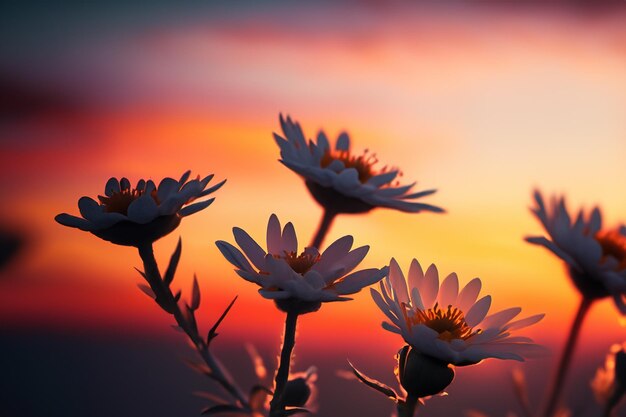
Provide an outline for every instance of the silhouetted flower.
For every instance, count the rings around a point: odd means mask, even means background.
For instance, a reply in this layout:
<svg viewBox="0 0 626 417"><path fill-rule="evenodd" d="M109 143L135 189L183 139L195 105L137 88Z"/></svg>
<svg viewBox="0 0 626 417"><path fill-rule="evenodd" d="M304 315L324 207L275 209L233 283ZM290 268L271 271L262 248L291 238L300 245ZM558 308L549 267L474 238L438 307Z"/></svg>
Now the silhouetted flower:
<svg viewBox="0 0 626 417"><path fill-rule="evenodd" d="M400 186L396 180L400 170L387 168L377 169L373 166L377 163L376 155L365 152L361 155L354 155L350 150L350 140L347 133L340 134L333 151L324 132L318 133L317 142L307 141L299 124L292 121L288 116L286 120L281 115L280 122L284 137L274 133L275 139L280 148L283 164L304 178L307 186L314 198L326 209L336 213L364 213L376 207L385 207L407 212L417 212L421 211L444 212L441 208L432 205L410 201L436 193L434 189L411 193L411 190L416 183Z"/></svg>
<svg viewBox="0 0 626 417"><path fill-rule="evenodd" d="M594 378L591 382L592 390L597 401L606 407L607 411L604 415L609 415L610 411L615 407L626 393L626 345L615 344L611 348L609 353L606 358L605 365L597 370Z"/></svg>
<svg viewBox="0 0 626 417"><path fill-rule="evenodd" d="M479 278L472 279L460 292L457 275L452 273L439 285L438 270L432 264L424 274L418 261L414 259L411 264L408 275L408 284L397 262L392 258L390 263L388 276L380 283L380 293L372 289L372 297L380 309L384 312L391 322L383 322L383 327L387 330L401 335L407 343L419 352L444 362L460 366L474 364L486 358L513 359L523 361L525 355L539 348L527 337L511 337L511 332L538 322L544 315L540 314L516 321L512 321L521 311L519 307L510 308L487 316L491 303L491 297L487 295L477 300L482 285Z"/></svg>
<svg viewBox="0 0 626 417"><path fill-rule="evenodd" d="M601 212L596 206L586 217L583 210L579 210L574 221L566 209L564 198L552 198L547 208L540 192L536 191L534 195L536 206L531 209L544 227L551 240L544 237L526 237L527 242L544 246L566 262L570 276L575 285L584 297L590 300L612 296L618 309L622 314L626 314L626 305L623 298L626 293L626 231L625 227L603 230Z"/></svg>
<svg viewBox="0 0 626 417"><path fill-rule="evenodd" d="M321 302L350 300L345 295L353 294L378 281L385 275L387 268L372 268L350 273L363 260L369 249L367 245L352 250L353 236L345 236L334 242L321 255L315 247L307 247L299 254L296 234L292 223L287 223L281 233L281 226L277 216L273 214L269 219L267 231L267 253L242 229L235 227L233 233L237 243L245 254L232 245L224 241L217 241L216 245L227 260L236 267L236 273L246 280L261 286L259 291L262 296L276 301L278 307L286 311L292 308L294 303L300 303L306 312L318 310Z"/></svg>
<svg viewBox="0 0 626 417"><path fill-rule="evenodd" d="M211 204L214 198L191 204L194 200L206 196L220 188L224 184L225 180L208 189L205 189L213 175L188 181L190 171L187 171L178 181L172 178L164 178L157 188L152 180L140 180L134 189L126 177L119 180L112 178L106 183L103 197L98 195L99 203L90 197L83 196L77 201L82 218L64 213L56 216L55 220L63 225L90 232L103 239L119 245L136 246L153 242L174 230L179 224L182 217L198 212Z"/></svg>
<svg viewBox="0 0 626 417"><path fill-rule="evenodd" d="M290 375L289 380L285 388L283 403L286 407L307 407L310 411L315 401L316 393L315 381L317 380L317 370L315 367L311 367L305 371Z"/></svg>

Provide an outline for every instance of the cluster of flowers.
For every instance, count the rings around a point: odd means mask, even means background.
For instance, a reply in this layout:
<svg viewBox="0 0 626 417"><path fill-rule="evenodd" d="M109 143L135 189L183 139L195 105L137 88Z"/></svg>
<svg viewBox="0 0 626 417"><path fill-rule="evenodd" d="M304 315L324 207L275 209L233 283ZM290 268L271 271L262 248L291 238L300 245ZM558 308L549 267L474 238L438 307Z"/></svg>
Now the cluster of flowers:
<svg viewBox="0 0 626 417"><path fill-rule="evenodd" d="M245 230L233 227L235 245L221 240L216 242L218 249L240 277L257 285L261 296L273 301L278 309L286 313L285 331L279 366L272 386L257 385L246 395L209 349L217 329L232 303L211 329L206 338L201 337L194 313L200 306L200 290L195 279L190 300L184 301L170 288L181 253L180 241L163 275L159 270L152 249L153 242L174 231L183 217L206 209L215 199L203 199L223 186L225 180L207 189L214 175L190 180L190 171L178 179L164 178L157 187L153 181L140 180L134 188L126 178L109 180L99 201L84 196L77 202L82 218L62 213L55 218L61 224L83 230L116 244L136 247L145 266L141 274L148 284L140 287L171 315L195 345L204 362L198 367L224 388L232 398L207 408L205 414L286 416L308 411L314 371L299 376L289 373L298 316L318 311L323 303L351 300L348 296L378 282L378 290L370 289L372 299L387 319L381 324L385 330L398 334L405 344L397 354L396 374L401 388L397 391L353 368L354 375L367 386L385 395L396 404L398 416L412 417L424 399L443 392L454 379L454 367L473 365L489 358L522 360L535 354L540 349L530 338L512 334L541 320L542 313L519 319L521 308L515 307L489 314L492 296L481 296L481 279L475 278L462 287L455 272L440 281L438 268L432 264L425 270L415 258L405 274L394 258L382 268L358 269L370 246L353 247L354 237L345 235L322 250L322 244L335 217L341 214L365 213L379 207L414 213L422 211L443 212L441 208L421 202L420 198L433 194L436 190L413 191L415 184L400 185L397 181L398 169L377 169L374 155L353 153L347 133L340 134L332 148L325 133L319 132L316 141L307 140L299 124L281 116L282 135L274 135L284 165L302 177L308 190L324 211L320 226L310 245L299 251L298 238L291 222L282 227L276 214L269 218L265 250ZM575 221L571 220L563 199L553 199L548 208L537 191L533 211L551 237L529 237L529 242L545 246L567 263L570 277L583 296L581 320L592 301L612 295L621 313L626 313L626 232L625 228L606 231L602 229L600 210L594 209L588 217L580 211ZM623 351L594 383L598 392L604 390L604 403L616 403L624 393L626 375L610 379L617 369L624 368ZM546 415L552 415L557 402L562 381L557 381ZM565 371L570 360L564 357L561 365Z"/></svg>

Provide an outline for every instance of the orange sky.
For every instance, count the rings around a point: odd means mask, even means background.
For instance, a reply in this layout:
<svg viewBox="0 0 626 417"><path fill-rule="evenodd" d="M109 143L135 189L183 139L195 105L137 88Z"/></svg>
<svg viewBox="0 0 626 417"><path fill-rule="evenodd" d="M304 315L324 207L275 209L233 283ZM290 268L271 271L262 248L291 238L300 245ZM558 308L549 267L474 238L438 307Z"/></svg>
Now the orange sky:
<svg viewBox="0 0 626 417"><path fill-rule="evenodd" d="M626 196L623 192L626 147L623 111L626 106L626 27L609 17L601 21L557 14L470 12L463 14L391 10L378 19L366 13L357 16L354 25L343 28L336 17L317 33L277 24L268 17L244 20L241 26L220 22L152 27L121 39L98 39L94 49L71 51L62 57L68 74L79 74L86 105L68 114L44 114L3 128L2 163L2 220L25 229L33 238L26 254L6 272L0 293L0 315L8 325L114 329L118 326L167 333L167 320L134 286L141 279L132 267L141 265L133 249L113 246L86 233L61 227L52 220L60 212L78 213L76 202L81 195L98 196L109 176L148 177L178 176L185 170L229 179L210 208L185 220L176 233L156 243L157 257L164 264L180 234L184 249L176 283L188 291L194 271L199 276L204 299L203 319L208 326L235 294L241 297L224 325L228 337L261 340L280 335L280 314L256 294L256 287L238 278L213 244L218 239L233 241L231 228L238 225L262 240L269 215L275 212L283 222L293 221L302 242L308 242L322 214L297 177L278 162L279 152L270 135L278 129L278 112L287 112L300 121L309 137L322 127L334 137L343 128L351 133L355 150L371 149L383 163L401 167L404 181L418 180L418 187L440 189L428 202L447 208L448 214L408 214L379 209L365 216L346 216L338 218L328 240L352 233L357 244L372 246L363 266L383 266L393 255L405 269L414 256L425 266L434 261L443 275L456 271L464 284L477 275L483 279L485 293L493 294L495 309L521 305L527 315L545 312L548 318L527 333L549 346L563 339L577 302L559 261L545 250L525 243L522 237L543 232L528 210L532 188L567 193L571 207L600 205L610 226L626 219ZM391 349L400 341L378 327L382 317L365 291L353 302L325 306L320 313L303 319L307 342L324 349L323 335L333 334L339 344L373 337ZM584 343L594 346L623 341L626 333L611 302L601 302L592 311L584 330ZM69 75L54 81L63 86Z"/></svg>

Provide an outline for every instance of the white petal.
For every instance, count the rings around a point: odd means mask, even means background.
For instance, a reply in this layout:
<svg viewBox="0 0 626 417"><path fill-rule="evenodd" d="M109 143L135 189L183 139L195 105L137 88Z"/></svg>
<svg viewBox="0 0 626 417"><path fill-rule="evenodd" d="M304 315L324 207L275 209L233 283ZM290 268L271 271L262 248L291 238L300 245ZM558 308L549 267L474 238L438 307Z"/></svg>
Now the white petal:
<svg viewBox="0 0 626 417"><path fill-rule="evenodd" d="M96 201L89 197L84 196L79 199L78 204L79 210L84 219L96 221L102 217L103 213L103 208Z"/></svg>
<svg viewBox="0 0 626 417"><path fill-rule="evenodd" d="M463 312L467 312L474 304L480 292L482 284L480 278L474 278L462 289L458 297L457 301L457 305L459 309Z"/></svg>
<svg viewBox="0 0 626 417"><path fill-rule="evenodd" d="M216 245L224 257L232 264L238 268L244 270L251 272L255 272L248 261L238 249L229 243L224 241L217 241Z"/></svg>
<svg viewBox="0 0 626 417"><path fill-rule="evenodd" d="M105 186L105 195L109 197L115 193L119 193L121 189L120 188L120 184L118 180L116 178L112 177L107 182Z"/></svg>
<svg viewBox="0 0 626 417"><path fill-rule="evenodd" d="M122 191L126 190L130 190L131 186L130 181L126 178L122 178L120 181L120 187Z"/></svg>
<svg viewBox="0 0 626 417"><path fill-rule="evenodd" d="M159 201L162 202L166 200L170 195L179 191L180 187L179 182L171 178L164 178L160 183L158 187L157 194Z"/></svg>
<svg viewBox="0 0 626 417"><path fill-rule="evenodd" d="M280 223L277 216L274 214L272 214L269 219L268 223L267 232L267 243L268 253L282 255L282 247L281 230Z"/></svg>
<svg viewBox="0 0 626 417"><path fill-rule="evenodd" d="M465 316L466 323L471 327L477 326L485 317L489 310L491 303L491 296L487 295L479 300L473 305Z"/></svg>
<svg viewBox="0 0 626 417"><path fill-rule="evenodd" d="M346 132L342 132L338 137L336 144L336 147L335 147L337 151L348 151L350 147L350 139L347 133Z"/></svg>
<svg viewBox="0 0 626 417"><path fill-rule="evenodd" d="M370 269L366 269L358 271L349 275L333 286L335 291L339 294L344 295L353 294L365 287L373 284L381 280L385 274L381 272L382 271L375 268Z"/></svg>
<svg viewBox="0 0 626 417"><path fill-rule="evenodd" d="M424 274L420 264L416 259L413 259L410 266L408 276L408 284L409 288L413 289L417 289L421 288L422 282L424 279Z"/></svg>
<svg viewBox="0 0 626 417"><path fill-rule="evenodd" d="M409 296L405 278L402 271L399 266L397 262L394 258L391 258L389 266L389 279L391 283L393 290L395 299L400 303L409 304Z"/></svg>
<svg viewBox="0 0 626 417"><path fill-rule="evenodd" d="M257 269L262 270L265 268L265 258L266 254L264 250L249 236L249 234L242 229L234 226L233 230L233 234L237 243L251 262L254 264Z"/></svg>
<svg viewBox="0 0 626 417"><path fill-rule="evenodd" d="M437 298L439 286L438 272L436 266L432 263L427 270L422 283L420 290L420 294L425 308L431 308L434 304Z"/></svg>
<svg viewBox="0 0 626 417"><path fill-rule="evenodd" d="M313 269L323 274L328 271L335 269L339 266L344 266L339 263L348 255L354 240L352 236L348 235L335 241L322 253L320 259L312 268Z"/></svg>
<svg viewBox="0 0 626 417"><path fill-rule="evenodd" d="M503 330L510 331L516 330L527 327L536 323L540 321L546 314L538 314L529 317L512 322L505 326Z"/></svg>
<svg viewBox="0 0 626 417"><path fill-rule="evenodd" d="M131 203L128 208L128 218L132 221L141 224L145 224L155 219L158 215L158 206L150 194L144 194Z"/></svg>
<svg viewBox="0 0 626 417"><path fill-rule="evenodd" d="M183 208L179 211L180 216L185 217L200 211L212 204L215 199L216 198L212 198L207 200L189 205Z"/></svg>
<svg viewBox="0 0 626 417"><path fill-rule="evenodd" d="M521 312L521 308L517 307L512 307L487 316L481 325L483 329L488 328L500 328L509 322L514 318Z"/></svg>
<svg viewBox="0 0 626 417"><path fill-rule="evenodd" d="M55 217L55 221L65 226L77 228L84 231L90 231L94 230L93 224L85 219L70 215L66 213L62 213Z"/></svg>
<svg viewBox="0 0 626 417"><path fill-rule="evenodd" d="M290 253L292 252L297 253L297 238L293 224L289 221L285 226L282 233L282 249L281 253L284 252Z"/></svg>
<svg viewBox="0 0 626 417"><path fill-rule="evenodd" d="M456 306L456 302L458 294L459 286L458 279L456 273L451 273L446 277L442 283L439 291L438 300L439 304L442 308L446 308L450 305Z"/></svg>

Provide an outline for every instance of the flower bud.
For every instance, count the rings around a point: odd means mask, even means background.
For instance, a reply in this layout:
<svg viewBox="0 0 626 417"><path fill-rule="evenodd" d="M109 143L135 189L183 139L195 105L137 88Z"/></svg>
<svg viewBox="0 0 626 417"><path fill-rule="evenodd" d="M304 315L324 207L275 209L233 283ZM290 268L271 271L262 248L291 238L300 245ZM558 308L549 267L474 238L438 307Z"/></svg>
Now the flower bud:
<svg viewBox="0 0 626 417"><path fill-rule="evenodd" d="M313 383L316 375L316 367L311 367L304 373L299 374L295 377L287 382L282 398L283 405L289 407L304 407L309 400L314 389Z"/></svg>
<svg viewBox="0 0 626 417"><path fill-rule="evenodd" d="M405 345L399 352L397 357L398 361L398 365L396 371L401 386L405 389L409 396L420 398L434 395L440 393L451 383L454 378L454 371L451 365L447 363L421 353L409 345Z"/></svg>

